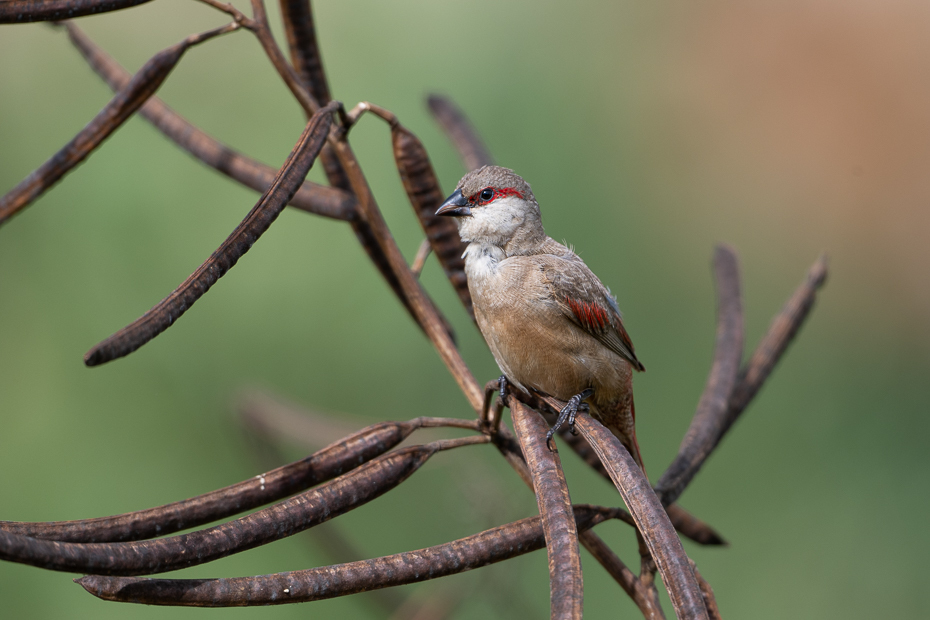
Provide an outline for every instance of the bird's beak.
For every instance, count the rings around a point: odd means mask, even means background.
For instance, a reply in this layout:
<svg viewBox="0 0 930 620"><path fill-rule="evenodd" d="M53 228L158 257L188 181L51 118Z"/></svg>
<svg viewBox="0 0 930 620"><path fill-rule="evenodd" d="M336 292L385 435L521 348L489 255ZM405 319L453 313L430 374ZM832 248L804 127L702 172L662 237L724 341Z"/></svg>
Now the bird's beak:
<svg viewBox="0 0 930 620"><path fill-rule="evenodd" d="M449 196L436 212L436 215L457 216L463 216L470 215L471 211L468 205L468 199L464 197L460 189L457 189L453 194Z"/></svg>

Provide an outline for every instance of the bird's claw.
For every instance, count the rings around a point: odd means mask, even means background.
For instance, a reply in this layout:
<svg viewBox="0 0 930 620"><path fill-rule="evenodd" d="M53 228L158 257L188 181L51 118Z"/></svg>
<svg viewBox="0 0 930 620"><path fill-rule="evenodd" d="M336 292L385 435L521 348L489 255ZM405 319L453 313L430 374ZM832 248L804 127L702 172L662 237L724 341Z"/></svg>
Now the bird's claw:
<svg viewBox="0 0 930 620"><path fill-rule="evenodd" d="M554 444L550 443L555 433L559 431L565 424L572 435L578 435L575 426L575 418L579 410L586 411L589 409L586 403L581 402L594 394L593 389L589 388L582 392L571 397L567 402L565 407L561 410L557 419L550 430L547 432L546 443L550 451L554 451Z"/></svg>

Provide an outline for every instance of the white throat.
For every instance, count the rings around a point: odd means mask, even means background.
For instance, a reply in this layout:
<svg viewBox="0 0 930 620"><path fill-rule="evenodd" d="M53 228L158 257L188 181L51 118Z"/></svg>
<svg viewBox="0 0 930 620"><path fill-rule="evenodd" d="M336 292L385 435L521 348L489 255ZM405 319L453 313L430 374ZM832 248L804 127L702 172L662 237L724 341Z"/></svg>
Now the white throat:
<svg viewBox="0 0 930 620"><path fill-rule="evenodd" d="M465 269L467 278L471 283L495 275L497 271L499 262L506 258L505 252L501 247L492 244L477 242L472 242L467 247L463 255L466 262Z"/></svg>

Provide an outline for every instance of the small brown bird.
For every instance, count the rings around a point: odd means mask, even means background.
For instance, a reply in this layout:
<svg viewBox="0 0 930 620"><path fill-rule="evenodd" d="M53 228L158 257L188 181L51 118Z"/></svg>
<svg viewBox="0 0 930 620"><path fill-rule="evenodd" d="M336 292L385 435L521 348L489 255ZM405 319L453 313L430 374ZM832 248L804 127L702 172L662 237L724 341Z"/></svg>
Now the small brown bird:
<svg viewBox="0 0 930 620"><path fill-rule="evenodd" d="M571 429L578 406L587 400L593 413L623 444L642 468L642 460L635 434L632 383L632 370L645 370L637 358L614 297L573 251L547 236L542 225L539 207L529 185L510 169L486 165L464 176L451 196L438 208L437 215L456 216L461 239L468 244L465 254L465 269L477 323L506 381L526 391L533 390L567 401L547 439L566 421Z"/></svg>

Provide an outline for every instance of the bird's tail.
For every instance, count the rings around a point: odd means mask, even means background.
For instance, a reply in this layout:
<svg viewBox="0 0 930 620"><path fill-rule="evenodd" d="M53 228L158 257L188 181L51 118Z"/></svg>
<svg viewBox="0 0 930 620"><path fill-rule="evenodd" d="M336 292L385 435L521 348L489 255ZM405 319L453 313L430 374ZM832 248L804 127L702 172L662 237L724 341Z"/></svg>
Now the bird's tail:
<svg viewBox="0 0 930 620"><path fill-rule="evenodd" d="M606 406L602 403L597 407L602 422L620 441L627 449L635 461L645 474L645 468L635 432L635 408L632 398L628 402L612 403Z"/></svg>

